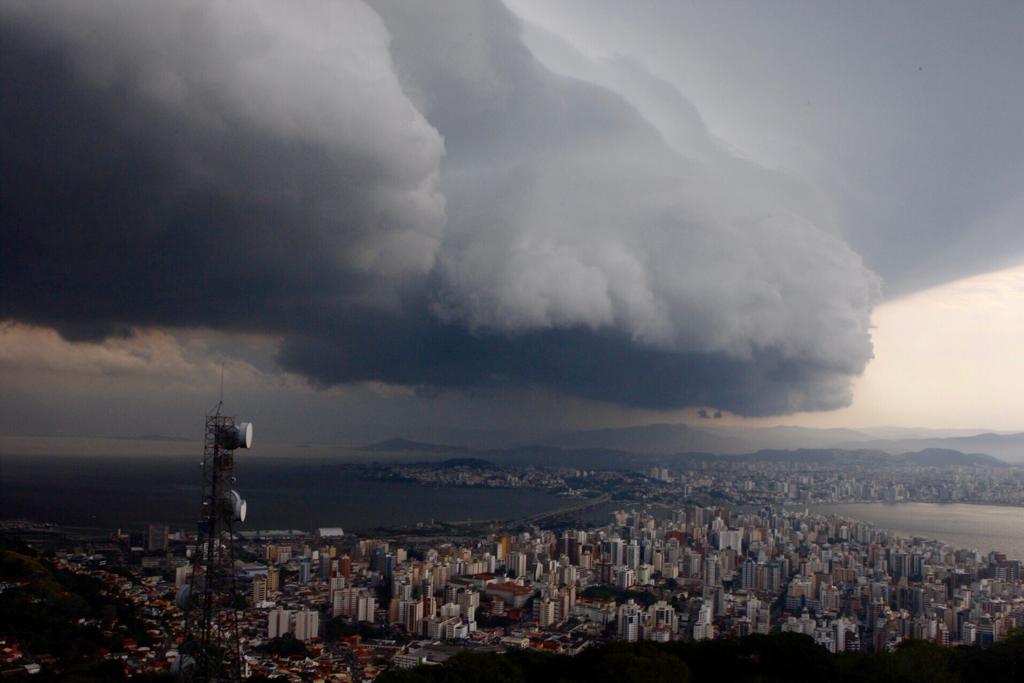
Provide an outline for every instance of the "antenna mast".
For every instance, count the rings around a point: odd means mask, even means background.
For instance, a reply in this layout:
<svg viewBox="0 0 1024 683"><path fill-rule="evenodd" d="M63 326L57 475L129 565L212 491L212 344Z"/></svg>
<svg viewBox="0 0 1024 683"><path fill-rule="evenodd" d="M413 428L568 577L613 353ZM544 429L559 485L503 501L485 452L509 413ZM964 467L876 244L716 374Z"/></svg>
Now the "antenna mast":
<svg viewBox="0 0 1024 683"><path fill-rule="evenodd" d="M247 504L234 488L234 453L236 449L250 448L252 440L252 425L245 422L236 423L233 417L221 415L223 392L215 413L206 417L203 464L203 491L197 537L192 559L192 572L189 583L178 594L178 604L185 612L184 639L181 646L177 668L181 678L187 681L239 681L242 674L242 658L240 646L238 617L240 606L235 565L234 524L244 522Z"/></svg>

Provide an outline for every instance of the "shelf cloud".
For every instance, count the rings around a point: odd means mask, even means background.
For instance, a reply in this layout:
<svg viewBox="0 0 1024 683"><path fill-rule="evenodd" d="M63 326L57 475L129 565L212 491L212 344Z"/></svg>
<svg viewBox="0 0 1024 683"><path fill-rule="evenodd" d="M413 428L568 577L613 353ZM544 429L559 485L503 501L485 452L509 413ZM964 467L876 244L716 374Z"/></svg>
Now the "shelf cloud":
<svg viewBox="0 0 1024 683"><path fill-rule="evenodd" d="M757 167L720 148L687 101L670 137L613 87L554 73L534 57L517 18L498 2L82 3L62 2L0 3L1 177L0 318L56 328L67 339L89 342L147 327L192 327L263 333L280 338L279 365L321 386L373 381L436 390L495 386L542 387L570 396L646 408L706 407L753 415L832 409L850 402L850 382L871 359L870 315L879 295L879 281L823 215L820 203L786 174Z"/></svg>

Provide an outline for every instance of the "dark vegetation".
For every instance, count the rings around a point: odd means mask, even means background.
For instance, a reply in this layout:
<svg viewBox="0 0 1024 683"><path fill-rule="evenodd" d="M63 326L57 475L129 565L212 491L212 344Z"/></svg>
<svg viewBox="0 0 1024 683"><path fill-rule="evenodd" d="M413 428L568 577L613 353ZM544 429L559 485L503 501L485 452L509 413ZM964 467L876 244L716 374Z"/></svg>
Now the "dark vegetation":
<svg viewBox="0 0 1024 683"><path fill-rule="evenodd" d="M633 591L620 589L613 586L603 585L589 586L581 593L581 597L598 600L609 600L613 599L619 604L625 603L631 598L638 604L644 607L648 607L656 602L657 598L653 594L643 591Z"/></svg>
<svg viewBox="0 0 1024 683"><path fill-rule="evenodd" d="M475 616L478 627L483 628L500 628L507 629L517 622L508 615L499 616L494 616L482 613Z"/></svg>
<svg viewBox="0 0 1024 683"><path fill-rule="evenodd" d="M136 618L131 604L106 593L106 585L97 579L58 569L19 539L0 535L0 580L18 585L0 593L0 635L18 644L26 657L47 663L40 674L32 677L36 681L60 680L69 681L113 681L125 679L120 661L104 661L103 652L121 652L126 638L133 638L139 646L149 644L142 622Z"/></svg>
<svg viewBox="0 0 1024 683"><path fill-rule="evenodd" d="M365 639L375 639L394 640L400 642L408 642L409 638L401 628L383 624L376 624L365 622L355 622L342 617L337 617L327 622L325 629L325 640L329 642L345 637L349 637L357 635Z"/></svg>
<svg viewBox="0 0 1024 683"><path fill-rule="evenodd" d="M305 645L302 641L296 639L290 632L279 637L274 638L267 641L255 649L259 652L269 654L285 657L297 656L306 657L309 653Z"/></svg>
<svg viewBox="0 0 1024 683"><path fill-rule="evenodd" d="M495 654L461 653L441 666L422 666L414 669L388 671L377 679L379 683L467 683L481 681L492 683L529 683L543 681L600 683L733 681L755 683L827 681L831 683L952 683L972 681L1024 681L1024 634L1018 633L990 647L944 648L929 642L908 641L891 653L850 653L833 656L802 634L755 635L740 639L724 639L691 643L613 643L588 650L574 658L528 651Z"/></svg>

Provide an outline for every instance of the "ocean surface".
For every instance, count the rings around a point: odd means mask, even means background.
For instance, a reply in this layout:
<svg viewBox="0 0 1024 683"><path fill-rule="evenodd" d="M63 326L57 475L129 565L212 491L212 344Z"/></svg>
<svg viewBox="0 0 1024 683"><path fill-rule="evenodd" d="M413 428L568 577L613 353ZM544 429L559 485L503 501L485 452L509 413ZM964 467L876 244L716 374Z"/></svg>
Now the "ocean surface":
<svg viewBox="0 0 1024 683"><path fill-rule="evenodd" d="M311 529L336 525L352 531L411 525L421 522L506 519L523 517L571 505L575 501L541 491L517 489L437 488L408 483L359 480L349 466L332 460L240 456L236 463L237 490L248 500L248 517L242 529ZM200 457L173 457L0 455L0 519L27 519L70 526L110 528L139 528L149 523L168 523L174 528L192 529L198 516L200 500Z"/></svg>
<svg viewBox="0 0 1024 683"><path fill-rule="evenodd" d="M236 465L237 488L248 501L248 517L243 529L311 529L336 525L352 531L411 525L421 522L503 519L517 518L569 506L575 501L536 490L431 487L410 483L359 480L348 461L319 457L243 456ZM200 457L175 456L61 456L0 454L0 519L27 519L70 526L140 528L149 523L168 523L174 528L192 529L199 512ZM913 503L854 503L812 506L813 510L860 520L901 535L931 538L962 548L1000 551L1015 559L1024 559L1024 508L980 505ZM597 522L605 522L611 507L606 505L587 516Z"/></svg>
<svg viewBox="0 0 1024 683"><path fill-rule="evenodd" d="M1024 507L957 504L909 503L890 504L880 503L851 503L811 506L811 510L823 513L833 513L872 524L877 527L908 537L918 536L938 540L958 548L976 549L984 553L994 550L1005 553L1011 558L1024 560Z"/></svg>

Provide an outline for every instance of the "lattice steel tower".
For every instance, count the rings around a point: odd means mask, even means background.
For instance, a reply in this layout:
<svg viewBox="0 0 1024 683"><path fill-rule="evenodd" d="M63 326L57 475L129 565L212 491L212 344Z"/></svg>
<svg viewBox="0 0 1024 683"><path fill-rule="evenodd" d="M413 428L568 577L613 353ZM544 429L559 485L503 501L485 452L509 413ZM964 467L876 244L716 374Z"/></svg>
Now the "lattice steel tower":
<svg viewBox="0 0 1024 683"><path fill-rule="evenodd" d="M249 448L253 439L251 423L236 423L233 417L221 415L219 403L214 414L206 417L203 464L203 496L196 543L192 558L192 573L188 584L179 591L178 604L185 612L184 639L180 647L177 669L181 678L188 681L238 681L242 674L242 657L240 648L238 616L244 605L244 597L237 592L234 544L234 525L245 520L246 502L234 488L234 453L236 449Z"/></svg>

